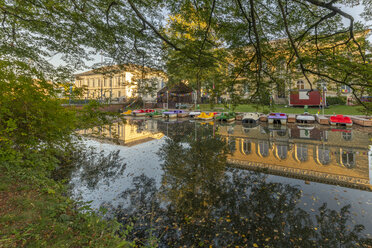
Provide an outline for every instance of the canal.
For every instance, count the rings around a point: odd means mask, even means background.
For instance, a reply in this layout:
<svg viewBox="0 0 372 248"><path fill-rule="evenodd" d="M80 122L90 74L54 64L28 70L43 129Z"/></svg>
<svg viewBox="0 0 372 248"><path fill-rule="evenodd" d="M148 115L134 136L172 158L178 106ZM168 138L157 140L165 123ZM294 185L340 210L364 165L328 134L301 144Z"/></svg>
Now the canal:
<svg viewBox="0 0 372 248"><path fill-rule="evenodd" d="M109 126L80 131L85 137L83 142L99 151L91 156L95 162L80 163L74 170L70 183L73 198L91 202L92 209L106 208L106 217L116 219L123 224L133 226L126 239L135 240L139 246L154 238L160 247L200 246L207 247L370 247L372 243L372 159L368 152L372 136L371 129L356 127L349 129L318 126L290 126L282 127L264 125L244 126L238 123L224 125L212 122L147 120L143 118L135 118Z"/></svg>

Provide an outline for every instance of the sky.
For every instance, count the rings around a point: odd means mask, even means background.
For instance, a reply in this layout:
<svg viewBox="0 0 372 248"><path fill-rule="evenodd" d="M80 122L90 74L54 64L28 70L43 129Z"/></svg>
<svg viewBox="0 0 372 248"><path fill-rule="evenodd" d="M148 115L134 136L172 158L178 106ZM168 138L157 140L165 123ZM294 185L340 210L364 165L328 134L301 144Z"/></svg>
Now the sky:
<svg viewBox="0 0 372 248"><path fill-rule="evenodd" d="M351 7L341 7L343 8L341 9L350 14L354 17L355 21L359 21L364 22L367 26L368 24L371 30L372 28L372 22L366 23L360 16L363 10L363 5L357 5L359 6ZM98 54L94 56L92 61L87 61L86 64L89 69L88 70L92 69L91 67L95 64L101 62L103 58ZM62 65L62 67L65 63L61 60L61 56L60 55L56 55L49 60L54 66L58 66ZM344 17L343 22L345 25L349 25L349 20L345 19ZM80 70L76 73L80 73L87 70ZM372 42L372 34L369 38L370 42Z"/></svg>

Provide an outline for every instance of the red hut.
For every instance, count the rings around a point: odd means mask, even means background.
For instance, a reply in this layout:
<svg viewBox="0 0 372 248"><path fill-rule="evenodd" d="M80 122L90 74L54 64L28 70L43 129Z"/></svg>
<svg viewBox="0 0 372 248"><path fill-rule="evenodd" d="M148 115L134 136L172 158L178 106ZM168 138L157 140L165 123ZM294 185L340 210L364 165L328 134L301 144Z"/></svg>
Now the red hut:
<svg viewBox="0 0 372 248"><path fill-rule="evenodd" d="M291 91L290 92L290 98L289 105L292 106L306 106L304 105L311 106L319 106L321 103L321 95L319 91L317 90L309 91L311 90L293 90Z"/></svg>

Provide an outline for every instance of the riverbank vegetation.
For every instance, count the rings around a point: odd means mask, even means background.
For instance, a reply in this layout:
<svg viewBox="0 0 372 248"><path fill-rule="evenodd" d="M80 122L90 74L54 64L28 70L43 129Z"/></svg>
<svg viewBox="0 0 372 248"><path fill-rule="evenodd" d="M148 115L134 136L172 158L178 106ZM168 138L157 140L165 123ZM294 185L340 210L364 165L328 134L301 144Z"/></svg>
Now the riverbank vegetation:
<svg viewBox="0 0 372 248"><path fill-rule="evenodd" d="M43 78L35 70L23 63L7 63L1 60L0 73L0 85L2 93L0 97L0 231L0 247L81 247L85 246L94 247L119 247L129 244L117 235L123 228L116 222L103 220L99 215L89 211L89 207L83 203L74 202L67 195L67 190L63 180L57 181L52 178L53 172L57 169L64 171L73 165L72 154L77 151L84 152L73 132L80 127L108 123L110 117L98 110L99 103L92 104L80 111L62 107L57 99L53 98L54 88L45 80L39 79L36 83L34 78Z"/></svg>
<svg viewBox="0 0 372 248"><path fill-rule="evenodd" d="M304 107L288 107L284 105L272 105L272 107L266 106L260 106L252 104L241 104L234 107L234 111L239 112L256 112L269 113L269 111L273 111L278 112L290 114L300 114L304 112ZM363 115L364 108L360 106L351 106L337 105L333 105L324 109L324 114L329 115L333 114L354 115ZM223 108L226 112L228 109L228 105L227 107L221 104L214 105L212 106L208 104L200 104L200 109L206 111L215 110L222 111ZM317 107L309 107L307 111L311 114L323 113L321 108Z"/></svg>

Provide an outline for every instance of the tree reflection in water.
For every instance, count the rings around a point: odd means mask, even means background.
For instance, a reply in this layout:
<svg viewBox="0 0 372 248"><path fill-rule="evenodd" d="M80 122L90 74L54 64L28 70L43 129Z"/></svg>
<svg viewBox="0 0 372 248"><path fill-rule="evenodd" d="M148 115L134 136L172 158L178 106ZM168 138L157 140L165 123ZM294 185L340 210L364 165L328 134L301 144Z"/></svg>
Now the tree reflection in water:
<svg viewBox="0 0 372 248"><path fill-rule="evenodd" d="M228 150L225 142L210 129L205 127L198 127L198 136L193 134L169 136L165 144L161 147L159 154L163 161L162 165L164 172L162 184L158 190L154 180L144 175L133 178L133 188L125 190L121 196L126 203L112 209L118 220L124 224L133 222L134 228L129 238L143 245L152 236L156 237L160 246L164 247L195 246L216 246L220 247L233 246L252 247L255 243L260 247L368 247L372 242L362 235L363 225L351 225L350 205L345 206L339 211L329 209L325 203L315 211L315 217L301 208L299 204L302 194L300 188L286 184L268 181L265 174L229 168L226 162Z"/></svg>
<svg viewBox="0 0 372 248"><path fill-rule="evenodd" d="M104 151L97 152L94 148L90 147L87 151L76 153L74 164L76 165L74 171L79 174L79 184L83 184L89 189L94 189L99 182L109 186L111 181L113 181L124 173L126 166L119 154L119 150L115 151L105 154Z"/></svg>

